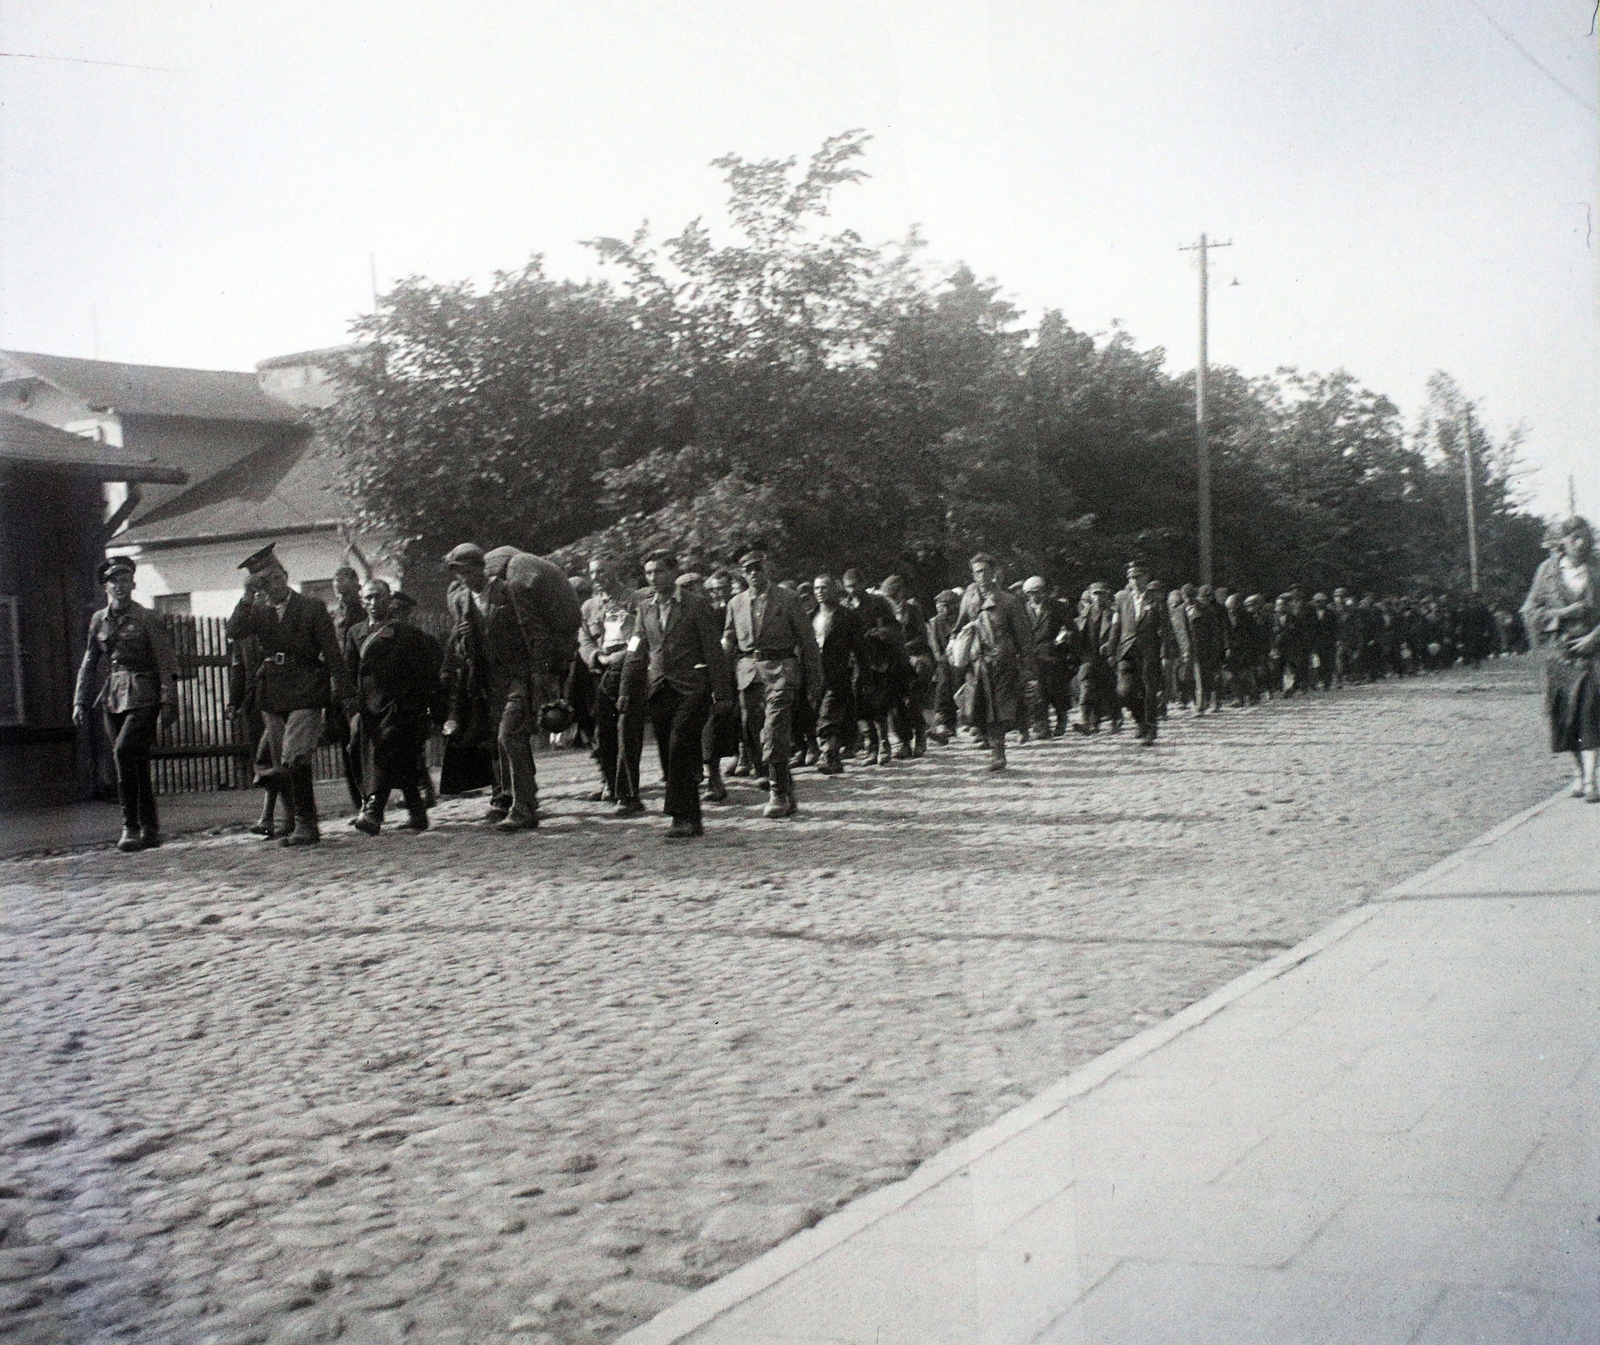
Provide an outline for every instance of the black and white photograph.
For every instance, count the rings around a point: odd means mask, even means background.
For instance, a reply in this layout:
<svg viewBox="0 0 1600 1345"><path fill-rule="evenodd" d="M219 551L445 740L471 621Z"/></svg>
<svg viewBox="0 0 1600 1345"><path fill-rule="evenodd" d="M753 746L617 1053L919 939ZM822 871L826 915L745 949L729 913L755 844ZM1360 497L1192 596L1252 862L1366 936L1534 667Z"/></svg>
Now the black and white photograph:
<svg viewBox="0 0 1600 1345"><path fill-rule="evenodd" d="M1596 1345L1600 1337L1600 8L1596 0L454 0L0 0L0 1345Z"/></svg>

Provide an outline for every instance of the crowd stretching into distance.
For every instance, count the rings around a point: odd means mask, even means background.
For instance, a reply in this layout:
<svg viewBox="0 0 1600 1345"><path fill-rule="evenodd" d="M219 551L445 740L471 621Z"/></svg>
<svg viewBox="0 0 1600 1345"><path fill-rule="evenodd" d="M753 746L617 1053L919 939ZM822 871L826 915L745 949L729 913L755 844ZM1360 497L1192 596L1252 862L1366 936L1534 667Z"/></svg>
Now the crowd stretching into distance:
<svg viewBox="0 0 1600 1345"><path fill-rule="evenodd" d="M1097 581L1074 598L1035 576L1012 581L992 555L973 555L968 586L938 592L929 613L895 574L873 586L858 569L776 580L763 549L751 546L729 566L684 574L671 551L651 552L638 576L620 555L594 555L584 575L570 576L550 561L506 546L488 552L467 542L449 552L448 635L441 641L418 627L409 595L345 566L335 578L336 607L297 593L271 545L245 559L246 592L226 624L234 661L229 705L257 745L255 782L266 796L254 833L292 847L320 841L312 761L320 744L340 744L358 831L378 836L396 790L407 809L402 829L426 830L437 792L424 755L434 733L444 736L439 794L491 790L485 824L506 833L539 826L535 740L556 735L592 749L599 777L590 801L626 818L643 814L641 769L646 723L655 736L670 841L703 835L703 803L727 803L731 777L765 793L764 817L784 819L798 811L795 772L809 768L818 777L918 760L934 745L983 749L989 771L1005 771L1007 744L1119 732L1146 748L1173 713L1204 715L1391 677L1407 677L1529 648L1521 615L1493 609L1477 596L1376 597L1343 589L1246 595L1208 584L1167 587L1136 559L1119 589ZM98 704L114 746L127 852L161 844L148 758L160 723L175 711L174 656L161 620L133 600L133 564L115 557L100 568L108 605L94 617L75 696L78 723Z"/></svg>

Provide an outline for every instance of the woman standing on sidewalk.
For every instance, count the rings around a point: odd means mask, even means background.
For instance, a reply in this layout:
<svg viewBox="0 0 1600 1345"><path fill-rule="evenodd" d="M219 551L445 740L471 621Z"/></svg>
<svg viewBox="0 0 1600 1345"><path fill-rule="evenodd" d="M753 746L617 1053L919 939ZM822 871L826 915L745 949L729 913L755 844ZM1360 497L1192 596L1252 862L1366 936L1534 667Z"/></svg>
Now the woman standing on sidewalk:
<svg viewBox="0 0 1600 1345"><path fill-rule="evenodd" d="M1521 613L1530 636L1546 656L1546 709L1550 719L1552 751L1573 753L1578 769L1571 795L1600 804L1600 784L1595 773L1600 753L1600 561L1595 558L1593 532L1587 520L1574 516L1561 525L1551 556L1540 565Z"/></svg>
<svg viewBox="0 0 1600 1345"><path fill-rule="evenodd" d="M105 591L108 605L93 615L75 689L73 723L83 727L94 705L101 707L111 741L124 823L117 849L128 852L159 846L161 841L151 775L150 755L160 722L172 719L176 714L175 657L163 623L155 613L132 600L135 566L127 557L116 557L101 563L97 576ZM96 696L95 684L101 661L109 665L106 680Z"/></svg>

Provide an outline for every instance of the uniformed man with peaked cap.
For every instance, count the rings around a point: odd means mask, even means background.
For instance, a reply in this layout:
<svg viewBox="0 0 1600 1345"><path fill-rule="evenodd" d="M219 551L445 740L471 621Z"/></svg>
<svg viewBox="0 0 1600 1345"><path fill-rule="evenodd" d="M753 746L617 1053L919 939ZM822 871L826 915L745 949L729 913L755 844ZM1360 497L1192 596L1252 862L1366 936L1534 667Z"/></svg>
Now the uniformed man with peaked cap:
<svg viewBox="0 0 1600 1345"><path fill-rule="evenodd" d="M322 735L324 709L331 695L346 717L354 713L358 705L330 615L323 603L294 591L271 543L242 560L240 567L248 572L244 595L226 622L226 634L233 640L254 639L261 659L256 685L268 765L259 783L283 789L292 804L293 828L279 843L290 846L312 845L320 841L312 759Z"/></svg>
<svg viewBox="0 0 1600 1345"><path fill-rule="evenodd" d="M150 756L160 722L176 714L175 656L163 622L154 612L133 601L135 564L120 555L100 564L96 575L106 594L107 605L93 614L75 688L73 721L83 726L95 704L102 708L107 735L111 740L124 825L117 847L125 853L158 846L161 841L151 775ZM107 677L96 693L96 673L104 663Z"/></svg>

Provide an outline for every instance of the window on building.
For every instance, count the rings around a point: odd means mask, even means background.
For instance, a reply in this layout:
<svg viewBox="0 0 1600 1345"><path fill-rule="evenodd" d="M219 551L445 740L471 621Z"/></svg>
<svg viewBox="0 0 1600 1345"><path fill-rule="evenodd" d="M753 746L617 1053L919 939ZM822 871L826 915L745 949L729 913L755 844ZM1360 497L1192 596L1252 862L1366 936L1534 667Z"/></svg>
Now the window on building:
<svg viewBox="0 0 1600 1345"><path fill-rule="evenodd" d="M154 609L157 614L165 616L192 616L192 595L188 593L176 593L174 594L159 595L154 598Z"/></svg>
<svg viewBox="0 0 1600 1345"><path fill-rule="evenodd" d="M332 579L303 580L298 587L304 596L317 599L331 610L336 604L337 597Z"/></svg>
<svg viewBox="0 0 1600 1345"><path fill-rule="evenodd" d="M15 596L0 595L0 726L16 726L24 723L23 689L18 600Z"/></svg>

